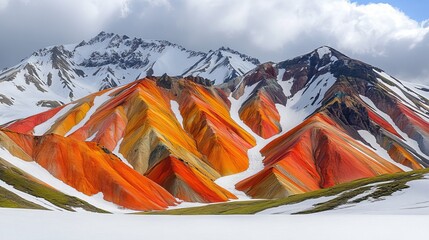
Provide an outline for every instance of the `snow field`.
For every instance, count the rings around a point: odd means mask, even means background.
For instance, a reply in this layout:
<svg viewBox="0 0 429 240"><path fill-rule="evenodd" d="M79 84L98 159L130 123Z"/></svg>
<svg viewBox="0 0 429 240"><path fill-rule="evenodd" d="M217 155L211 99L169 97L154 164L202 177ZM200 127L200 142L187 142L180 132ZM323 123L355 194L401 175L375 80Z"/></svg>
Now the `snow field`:
<svg viewBox="0 0 429 240"><path fill-rule="evenodd" d="M115 214L74 213L13 209L0 209L0 224L1 228L0 239L17 240L41 240L60 239L64 240L87 239L101 239L105 240L128 239L164 239L187 240L193 239L210 240L235 240L244 239L249 240L258 239L281 240L288 239L311 240L315 239L320 240L374 240L387 239L392 240L415 239L425 239L429 222L429 217L412 215L402 216L369 215L262 215L244 216L240 215L228 216L150 216Z"/></svg>

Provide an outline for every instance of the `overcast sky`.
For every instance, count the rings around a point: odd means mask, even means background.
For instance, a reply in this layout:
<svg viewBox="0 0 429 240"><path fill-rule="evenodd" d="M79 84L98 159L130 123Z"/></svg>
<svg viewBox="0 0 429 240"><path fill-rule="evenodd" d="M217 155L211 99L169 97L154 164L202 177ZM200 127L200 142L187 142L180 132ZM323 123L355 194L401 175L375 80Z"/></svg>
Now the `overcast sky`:
<svg viewBox="0 0 429 240"><path fill-rule="evenodd" d="M47 46L68 43L75 43L89 39L102 31L112 32L149 39L163 39L180 44L189 49L202 51L227 46L265 61L280 61L306 53L322 45L329 45L351 57L359 59L381 68L393 75L404 80L429 84L429 5L428 1L390 1L393 6L381 3L367 4L375 1L361 1L356 2L345 0L113 0L0 0L0 68L12 66L38 49Z"/></svg>

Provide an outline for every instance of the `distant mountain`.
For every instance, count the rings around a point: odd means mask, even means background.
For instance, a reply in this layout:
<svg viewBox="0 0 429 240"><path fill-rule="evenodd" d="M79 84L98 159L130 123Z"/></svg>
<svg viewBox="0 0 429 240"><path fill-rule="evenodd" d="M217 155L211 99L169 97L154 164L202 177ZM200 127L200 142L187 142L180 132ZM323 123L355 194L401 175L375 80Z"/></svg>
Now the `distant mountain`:
<svg viewBox="0 0 429 240"><path fill-rule="evenodd" d="M167 41L147 40L109 33L102 32L88 41L83 41L79 44L61 45L44 48L34 52L31 56L15 66L0 72L0 122L5 122L13 119L27 116L80 98L97 91L126 84L143 77L150 76L160 76L164 74L172 76L199 76L210 79L214 85L228 81L249 71L259 64L258 60L225 47L206 53L188 50L176 44Z"/></svg>
<svg viewBox="0 0 429 240"><path fill-rule="evenodd" d="M186 201L207 203L250 198L279 198L330 187L362 178L368 178L380 175L426 168L429 164L429 112L428 87L411 84L397 80L380 69L351 58L329 47L321 47L307 54L281 62L260 64L246 73L218 85L203 77L149 77L100 91L66 104L24 119L15 120L2 126L0 144L3 160L0 164L6 167L14 165L31 176L35 165L48 172L54 177L89 196L101 191L105 201L111 201L124 207L138 210L161 209L176 203L173 197ZM205 60L195 63L193 69L204 69L204 62L224 62L225 56L234 51L222 48L218 53L204 55ZM98 66L105 63L104 57L95 57L90 65ZM143 186L148 186L156 192L156 197ZM97 203L87 202L98 208L105 209ZM52 177L44 182L52 186ZM239 66L228 57L230 65ZM212 64L205 69L218 69ZM102 42L101 38L92 41ZM76 71L71 68L70 74Z"/></svg>
<svg viewBox="0 0 429 240"><path fill-rule="evenodd" d="M213 80L215 85L230 81L235 78L243 75L260 64L259 60L240 53L229 48L222 47L215 51L209 51L204 58L203 58L190 68L184 73L181 75L186 76L190 75L194 76L198 76L212 80Z"/></svg>

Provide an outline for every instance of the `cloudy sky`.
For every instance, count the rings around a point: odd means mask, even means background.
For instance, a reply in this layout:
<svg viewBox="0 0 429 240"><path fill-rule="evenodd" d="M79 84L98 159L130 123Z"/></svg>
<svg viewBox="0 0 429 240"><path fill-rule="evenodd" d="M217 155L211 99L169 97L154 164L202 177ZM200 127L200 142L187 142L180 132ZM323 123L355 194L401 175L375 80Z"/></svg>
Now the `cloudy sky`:
<svg viewBox="0 0 429 240"><path fill-rule="evenodd" d="M77 43L85 39L89 39L102 31L113 32L149 39L163 39L180 44L189 49L205 51L223 46L227 46L265 61L280 61L306 53L322 45L329 45L354 58L360 59L383 69L391 74L404 80L429 84L429 0L387 0L383 1L347 0L154 0L0 0L0 68L14 65L37 49L47 46L68 43Z"/></svg>

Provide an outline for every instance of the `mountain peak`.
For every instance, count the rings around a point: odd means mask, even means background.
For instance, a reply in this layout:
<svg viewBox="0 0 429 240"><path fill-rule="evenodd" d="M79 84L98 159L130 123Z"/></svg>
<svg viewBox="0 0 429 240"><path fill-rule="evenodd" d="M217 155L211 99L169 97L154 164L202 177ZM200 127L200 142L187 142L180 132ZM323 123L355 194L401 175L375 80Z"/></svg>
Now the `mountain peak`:
<svg viewBox="0 0 429 240"><path fill-rule="evenodd" d="M107 33L103 31L101 32L97 35L88 41L88 44L93 44L98 42L102 42L109 38L111 38L116 34L112 33Z"/></svg>
<svg viewBox="0 0 429 240"><path fill-rule="evenodd" d="M212 80L213 84L216 85L224 83L229 81L248 72L260 64L259 60L239 52L227 47L221 47L216 50L211 50L194 65L182 74L184 76L198 76Z"/></svg>
<svg viewBox="0 0 429 240"><path fill-rule="evenodd" d="M343 53L334 48L333 48L329 46L325 45L318 48L317 48L308 54L312 55L317 53L319 59L324 59L322 58L326 55L329 55L329 57L334 57L338 59L336 60L354 60Z"/></svg>
<svg viewBox="0 0 429 240"><path fill-rule="evenodd" d="M328 54L332 54L332 48L331 48L327 46L322 46L318 48L315 51L318 53L319 57L320 58L321 58L325 55Z"/></svg>
<svg viewBox="0 0 429 240"><path fill-rule="evenodd" d="M225 47L220 48L215 54L190 50L180 45L164 40L153 40L134 37L131 38L125 35L102 31L95 36L75 44L49 46L36 51L30 56L12 68L0 71L0 79L8 79L1 83L0 93L10 99L15 99L14 105L23 105L22 112L16 111L10 112L7 105L0 103L0 114L3 110L8 112L7 117L1 121L6 121L27 116L30 109L34 109L31 113L46 110L42 105L33 106L41 102L61 102L66 103L73 99L85 96L89 93L108 88L123 85L146 76L160 76L165 73L171 76L189 76L200 77L212 80L212 83L221 83L242 75L254 68L260 62L256 59ZM25 100L30 91L36 101L32 103Z"/></svg>
<svg viewBox="0 0 429 240"><path fill-rule="evenodd" d="M244 60L248 61L254 64L255 65L259 65L260 63L261 62L257 59L249 56L245 54L239 52L228 47L223 46L214 52L226 52L237 55Z"/></svg>

